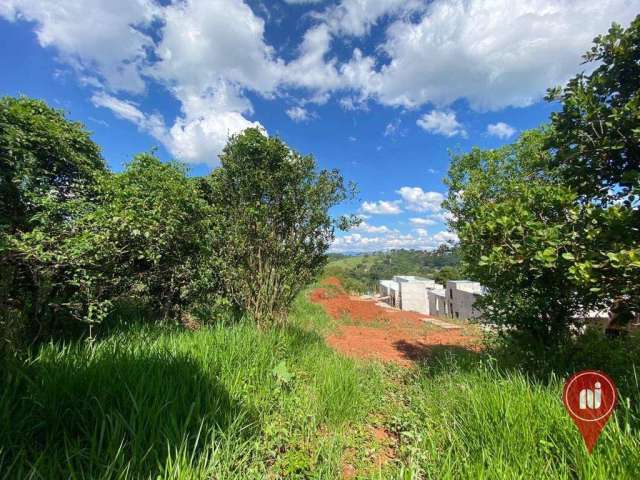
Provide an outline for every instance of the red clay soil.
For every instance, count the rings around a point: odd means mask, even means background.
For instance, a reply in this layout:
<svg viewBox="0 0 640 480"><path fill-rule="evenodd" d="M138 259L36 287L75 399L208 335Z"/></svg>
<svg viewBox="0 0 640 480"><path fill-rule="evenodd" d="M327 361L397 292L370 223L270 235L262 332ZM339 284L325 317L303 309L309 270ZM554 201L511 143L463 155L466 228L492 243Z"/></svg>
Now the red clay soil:
<svg viewBox="0 0 640 480"><path fill-rule="evenodd" d="M341 321L336 332L326 338L327 343L336 350L348 356L358 358L367 358L395 362L404 366L411 365L414 361L427 358L438 349L461 349L478 350L478 338L464 333L460 330L445 330L423 322L427 315L387 308L376 305L376 301L350 296L343 291L337 278L329 278L323 283L328 287L315 289L310 295L311 302L320 304L332 318Z"/></svg>

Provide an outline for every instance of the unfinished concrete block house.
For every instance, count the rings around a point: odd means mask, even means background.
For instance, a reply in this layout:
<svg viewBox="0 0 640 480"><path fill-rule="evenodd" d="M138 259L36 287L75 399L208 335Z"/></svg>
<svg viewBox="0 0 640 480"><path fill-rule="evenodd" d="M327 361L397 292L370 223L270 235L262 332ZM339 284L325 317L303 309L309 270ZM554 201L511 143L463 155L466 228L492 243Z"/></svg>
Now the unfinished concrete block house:
<svg viewBox="0 0 640 480"><path fill-rule="evenodd" d="M474 306L476 299L483 294L484 288L477 282L463 280L449 281L445 287L428 278L413 276L394 276L392 280L380 280L379 285L379 298L391 306L403 310L413 311L434 316L462 319L468 319L480 317L480 313Z"/></svg>
<svg viewBox="0 0 640 480"><path fill-rule="evenodd" d="M445 314L452 318L469 319L480 317L480 312L474 306L476 299L484 293L484 288L477 282L466 280L447 281L445 296L445 304L447 304L448 308Z"/></svg>
<svg viewBox="0 0 640 480"><path fill-rule="evenodd" d="M381 280L379 284L379 291L380 299L384 301L393 307L403 310L413 311L421 313L429 314L429 308L427 292L435 288L442 288L442 285L436 284L434 280L422 277L414 276L403 276L394 276L392 280Z"/></svg>
<svg viewBox="0 0 640 480"><path fill-rule="evenodd" d="M381 280L379 283L379 294L382 298L381 299L391 306L399 308L399 287L398 283L392 280Z"/></svg>

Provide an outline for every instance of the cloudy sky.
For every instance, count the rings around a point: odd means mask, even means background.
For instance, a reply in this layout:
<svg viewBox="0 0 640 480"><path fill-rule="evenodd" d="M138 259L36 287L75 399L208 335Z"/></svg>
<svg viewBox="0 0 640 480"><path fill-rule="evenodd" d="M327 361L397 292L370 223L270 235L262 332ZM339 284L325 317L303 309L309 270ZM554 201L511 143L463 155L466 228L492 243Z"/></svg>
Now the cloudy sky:
<svg viewBox="0 0 640 480"><path fill-rule="evenodd" d="M271 135L277 135L301 152L314 154L321 168L340 168L348 179L357 182L361 199L338 207L334 213L362 213L366 221L356 230L340 236L333 247L335 251L360 251L393 248L430 248L456 237L447 231L440 205L450 151L463 152L474 146L493 147L513 140L521 130L538 126L556 106L541 101L547 87L562 83L583 68L581 57L595 35L606 31L613 20L626 26L639 11L637 0L193 0L1 0L0 9L0 95L24 94L46 100L88 126L115 171L135 153L157 147L161 158L176 158L190 165L194 174L203 174L218 166L217 156L229 135L252 125L260 125Z"/></svg>

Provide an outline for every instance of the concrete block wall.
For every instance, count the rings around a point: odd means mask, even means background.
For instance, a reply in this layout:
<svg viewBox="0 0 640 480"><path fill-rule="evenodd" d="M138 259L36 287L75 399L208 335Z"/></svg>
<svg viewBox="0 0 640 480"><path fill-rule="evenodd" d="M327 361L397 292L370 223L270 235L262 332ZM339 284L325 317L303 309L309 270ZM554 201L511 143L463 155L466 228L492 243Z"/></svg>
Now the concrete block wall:
<svg viewBox="0 0 640 480"><path fill-rule="evenodd" d="M400 295L400 290L399 286L396 282L394 285L390 287L390 298L391 296L390 304L396 308L400 308L400 304L401 300Z"/></svg>
<svg viewBox="0 0 640 480"><path fill-rule="evenodd" d="M383 297L385 297L384 301L392 306L397 307L400 301L400 292L398 283L394 281L390 280L381 280L379 283L379 294Z"/></svg>
<svg viewBox="0 0 640 480"><path fill-rule="evenodd" d="M428 314L429 312L427 300L427 290L423 282L412 282L407 281L403 282L399 282L400 290L400 308L403 310L413 311Z"/></svg>
<svg viewBox="0 0 640 480"><path fill-rule="evenodd" d="M482 286L477 282L463 280L447 282L446 288L438 284L434 280L415 276L396 276L391 280L381 280L379 289L381 296L386 297L385 301L391 305L402 310L413 311L423 314L460 319L470 319L479 317L480 313L474 306L477 299L483 292Z"/></svg>
<svg viewBox="0 0 640 480"><path fill-rule="evenodd" d="M416 276L394 276L392 280L401 283L422 283L425 288L435 288L438 284L433 280L428 278Z"/></svg>
<svg viewBox="0 0 640 480"><path fill-rule="evenodd" d="M442 317L446 316L445 288L439 289L431 289L427 290L428 306L428 313L433 316L438 316Z"/></svg>
<svg viewBox="0 0 640 480"><path fill-rule="evenodd" d="M478 282L466 281L448 281L446 288L445 297L447 316L458 319L470 319L477 318L482 314L474 306L477 299L482 293L482 287Z"/></svg>

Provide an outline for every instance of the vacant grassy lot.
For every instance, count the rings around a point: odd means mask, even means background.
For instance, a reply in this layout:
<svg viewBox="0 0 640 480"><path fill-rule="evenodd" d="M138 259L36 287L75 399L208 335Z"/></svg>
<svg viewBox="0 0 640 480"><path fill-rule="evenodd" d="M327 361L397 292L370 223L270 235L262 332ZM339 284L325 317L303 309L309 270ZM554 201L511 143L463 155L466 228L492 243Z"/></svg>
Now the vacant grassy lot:
<svg viewBox="0 0 640 480"><path fill-rule="evenodd" d="M249 325L207 327L194 332L169 328L162 330L138 327L117 331L93 343L49 344L33 352L26 360L7 366L2 373L0 395L0 475L4 478L222 478L467 478L640 478L639 388L630 362L615 375L625 375L624 397L591 456L587 455L581 439L559 401L563 378L533 379L514 369L501 367L487 355L442 346L424 363L410 368L359 362L340 357L326 346L322 338L335 324L303 295L297 300L289 330L262 332Z"/></svg>

